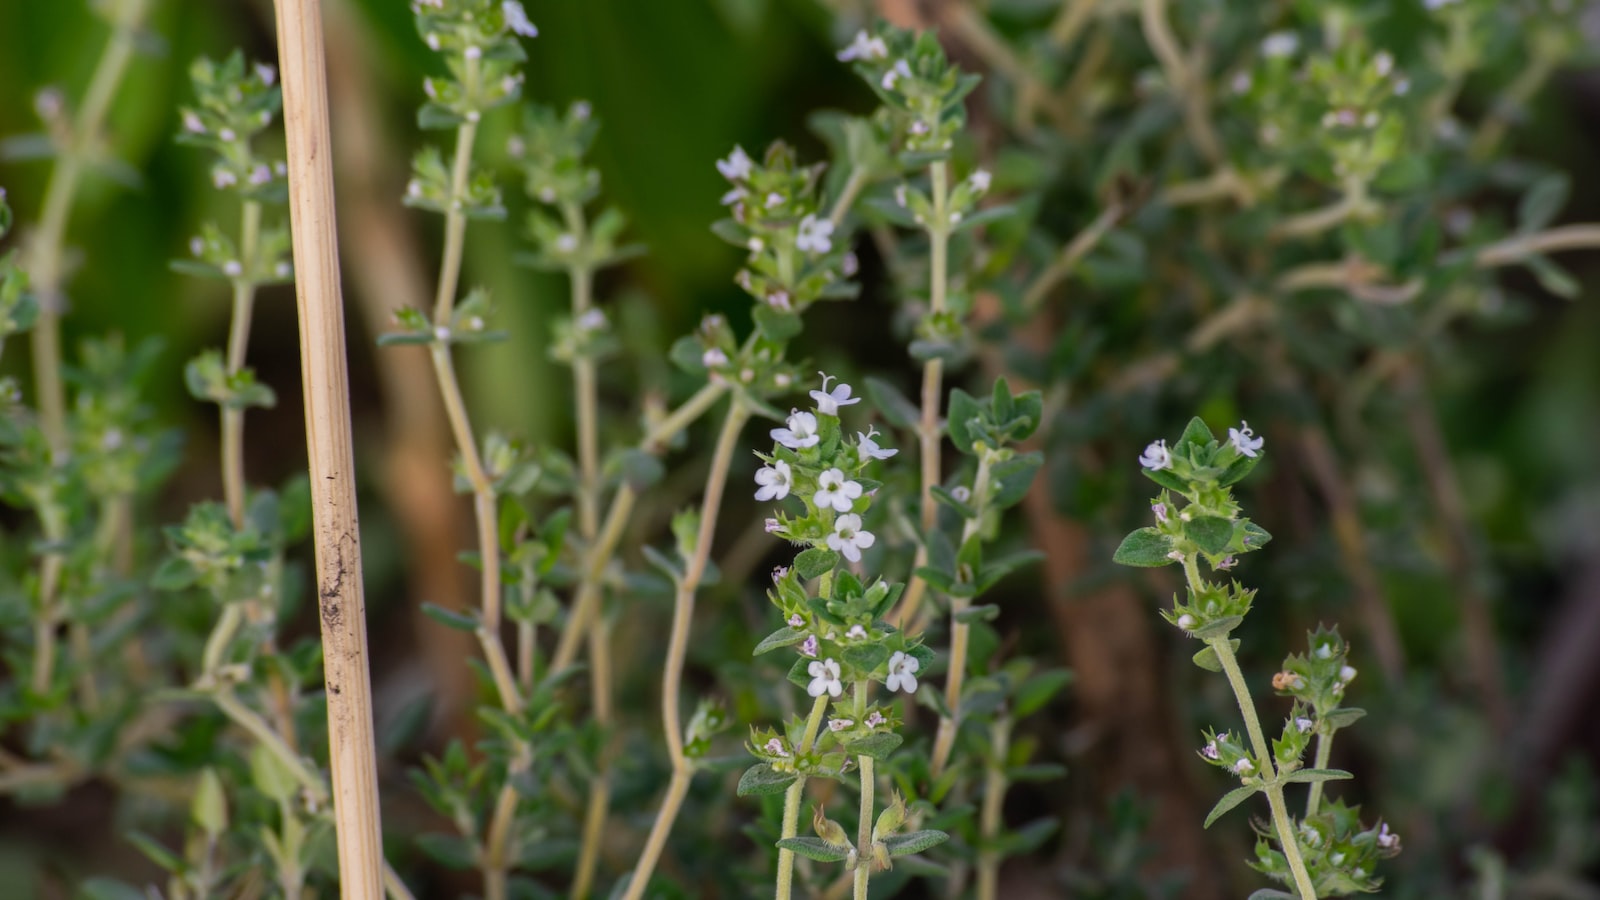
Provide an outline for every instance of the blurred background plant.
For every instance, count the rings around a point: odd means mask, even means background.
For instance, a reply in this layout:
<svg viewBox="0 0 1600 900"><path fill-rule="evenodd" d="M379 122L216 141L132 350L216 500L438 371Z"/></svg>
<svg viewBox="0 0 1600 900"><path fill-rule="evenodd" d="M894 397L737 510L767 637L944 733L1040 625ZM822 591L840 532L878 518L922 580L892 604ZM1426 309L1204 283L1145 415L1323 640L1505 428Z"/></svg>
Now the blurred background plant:
<svg viewBox="0 0 1600 900"><path fill-rule="evenodd" d="M1275 452L1239 496L1274 538L1273 553L1243 563L1258 595L1240 663L1258 686L1319 622L1341 622L1369 716L1335 747L1333 764L1358 776L1330 794L1384 813L1407 847L1382 867L1388 896L1581 897L1596 873L1595 701L1600 698L1600 460L1600 312L1593 302L1600 188L1584 164L1596 152L1584 6L1557 2L1174 3L1112 0L692 0L526 4L542 35L524 67L523 95L562 108L582 98L606 120L588 157L648 254L594 275L627 365L600 367L599 398L612 411L665 402L675 375L662 350L711 308L746 333L750 305L730 278L743 255L709 234L725 184L711 161L782 136L813 160L844 138L817 110L870 114L880 100L834 55L876 17L936 30L952 61L985 78L971 95L954 169L992 173L981 207L1017 206L953 251L950 291L975 325L936 335L952 346L943 383L981 387L1001 372L1044 391L1043 471L999 542L1044 550L1045 561L986 594L995 618L971 623L975 660L1030 659L1074 671L1073 687L1045 705L1012 694L1028 672L986 672L990 709L1011 708L957 742L975 760L1015 757L1017 781L1044 778L998 810L1017 835L1001 848L958 833L950 851L1003 852L1002 896L1228 897L1257 884L1246 830L1198 828L1221 783L1189 754L1201 726L1226 719L1232 696L1188 663L1193 649L1151 614L1179 584L1113 568L1111 549L1150 512L1132 460L1199 410L1213 425L1248 418ZM100 11L147 17L99 128L83 129L109 30L89 3L0 6L0 173L26 262L59 167L81 166L39 299L70 298L61 325L83 443L52 496L8 496L4 540L7 695L0 871L21 896L67 896L86 872L145 882L162 877L120 835L138 827L177 847L186 816L200 837L218 831L215 803L171 804L171 784L110 766L97 721L64 709L128 709L127 682L62 680L53 713L18 722L34 674L35 583L21 577L50 560L74 573L72 621L111 630L160 557L158 532L223 481L213 415L185 392L181 363L225 338L228 315L210 285L169 270L204 220L239 217L193 149L172 142L193 99L188 61L243 46L246 59L273 59L270 6L119 2ZM476 581L455 562L472 525L447 476L449 432L426 366L352 338L369 600L386 768L385 819L397 838L450 829L403 779L426 753L449 775L449 739L479 740L470 634L441 628L420 607L469 607ZM402 4L328 0L346 274L371 338L399 307L429 308L438 220L397 210L416 148L417 72L443 75ZM477 427L519 434L530 446L573 444L566 403L565 362L533 353L571 304L568 278L517 268L517 229L475 226L463 280L490 288L512 340L461 354L458 364ZM929 242L896 216L891 181L865 188L860 299L818 306L791 352L859 386L870 374L914 397L925 363L904 353L928 279ZM725 699L736 725L771 719L744 654L770 629L763 574L777 562L758 507L736 492L724 510L720 583L706 587L686 680ZM666 627L669 591L616 624L617 770L601 867L612 876L630 867L666 773L654 711L654 636ZM252 367L282 402L251 414L244 466L256 484L283 484L304 460L293 306L284 288L263 284L251 346ZM766 880L769 857L737 834L754 810L708 778L692 789L663 876L695 896L733 896ZM39 528L47 508L120 497L133 506L139 537L71 553ZM658 533L702 483L709 437L696 432L694 453L641 500L639 533ZM514 187L513 115L485 118L480 161ZM400 840L396 861L423 895L472 890ZM202 714L160 763L194 771L222 720ZM65 758L93 771L40 793L10 777ZM25 340L11 339L0 362L33 403ZM160 612L184 621L197 657L210 614L194 604ZM316 620L290 597L283 646L315 633ZM273 769L257 767L258 808L289 802ZM20 444L6 469L52 465L49 446ZM535 200L502 190L510 221L522 222ZM550 865L570 868L576 847L555 835ZM73 521L115 520L109 507Z"/></svg>

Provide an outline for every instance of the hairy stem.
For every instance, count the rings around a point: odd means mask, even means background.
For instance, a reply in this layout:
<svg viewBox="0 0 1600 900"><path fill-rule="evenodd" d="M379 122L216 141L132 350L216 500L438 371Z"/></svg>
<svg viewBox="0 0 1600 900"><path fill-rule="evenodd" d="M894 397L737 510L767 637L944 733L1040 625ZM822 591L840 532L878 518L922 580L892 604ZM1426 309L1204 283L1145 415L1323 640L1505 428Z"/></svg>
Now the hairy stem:
<svg viewBox="0 0 1600 900"><path fill-rule="evenodd" d="M967 664L970 625L958 618L970 605L969 597L951 597L951 643L949 664L946 675L945 699L950 715L940 720L932 755L931 770L933 778L940 778L948 764L961 720L961 698ZM963 547L978 535L991 489L991 450L978 446L979 462L971 492L971 505L977 515L966 520L959 547Z"/></svg>
<svg viewBox="0 0 1600 900"><path fill-rule="evenodd" d="M107 112L135 50L135 33L146 16L150 0L123 0L115 6L117 19L72 125L67 147L62 148L46 189L44 206L37 232L30 240L26 267L40 306L30 338L33 352L33 368L41 428L56 453L66 450L64 387L62 382L59 318L63 310L62 288L64 237L78 184Z"/></svg>
<svg viewBox="0 0 1600 900"><path fill-rule="evenodd" d="M854 900L868 900L869 881L874 861L872 833L875 807L875 759L870 756L861 754L858 758L860 789L860 796L856 866L854 874ZM854 692L854 717L857 722L865 721L868 695L871 682L865 678L855 683Z"/></svg>
<svg viewBox="0 0 1600 900"><path fill-rule="evenodd" d="M786 791L780 840L797 836L800 805L807 779L802 775L792 782ZM801 743L796 748L796 758L809 754L814 743L831 697L824 692L815 698L813 708L808 716ZM776 900L791 900L795 853L791 850L780 847L778 855L778 866L776 880Z"/></svg>
<svg viewBox="0 0 1600 900"><path fill-rule="evenodd" d="M663 675L662 704L663 728L673 769L671 782L628 887L624 900L640 900L665 844L686 793L693 771L690 760L684 755L680 703L681 685L697 591L710 556L721 499L740 433L750 414L741 397L736 395L732 401L715 448L701 509L699 527L693 554L677 587L672 627Z"/></svg>
<svg viewBox="0 0 1600 900"><path fill-rule="evenodd" d="M1003 824L1003 807L1008 784L1005 773L1013 722L1009 716L1003 714L996 717L990 728L991 760L985 778L985 792L980 811L979 828L985 849L979 852L977 863L977 900L998 900L998 878L1002 856L994 847L1000 836Z"/></svg>
<svg viewBox="0 0 1600 900"><path fill-rule="evenodd" d="M1325 732L1319 729L1315 754L1314 768L1321 770L1329 767L1334 736L1333 732ZM1317 780L1309 785L1309 789L1305 814L1307 818L1316 814L1319 808L1322 794L1323 782Z"/></svg>

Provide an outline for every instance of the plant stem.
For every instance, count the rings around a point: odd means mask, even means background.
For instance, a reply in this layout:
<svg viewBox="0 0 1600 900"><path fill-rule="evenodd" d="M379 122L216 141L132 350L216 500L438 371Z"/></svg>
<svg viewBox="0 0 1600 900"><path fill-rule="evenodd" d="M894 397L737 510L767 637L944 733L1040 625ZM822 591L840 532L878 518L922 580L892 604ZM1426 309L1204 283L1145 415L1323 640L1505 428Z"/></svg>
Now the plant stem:
<svg viewBox="0 0 1600 900"><path fill-rule="evenodd" d="M112 100L135 49L135 31L145 19L150 0L123 0L114 7L118 15L109 39L94 72L70 132L69 143L61 151L48 183L39 228L29 243L27 268L32 286L39 299L39 311L30 337L33 354L33 367L41 427L56 454L66 448L64 387L61 378L61 354L59 320L64 305L62 295L63 244L72 203L80 178Z"/></svg>
<svg viewBox="0 0 1600 900"><path fill-rule="evenodd" d="M797 836L800 804L807 778L802 775L793 782L785 792L785 801L780 840ZM800 745L796 749L796 759L810 753L830 700L829 695L825 692L815 698L813 708L808 716ZM795 854L792 850L780 848L778 856L778 865L775 900L790 900L792 891L792 880Z"/></svg>
<svg viewBox="0 0 1600 900"><path fill-rule="evenodd" d="M663 673L662 704L663 728L673 769L671 781L625 895L625 900L641 900L688 788L693 772L691 761L684 754L679 695L695 605L695 595L702 579L711 551L722 496L740 432L750 414L741 396L734 395L715 448L700 513L700 521L693 554L677 587L669 646Z"/></svg>
<svg viewBox="0 0 1600 900"><path fill-rule="evenodd" d="M1281 848L1293 875L1296 888L1302 900L1316 900L1317 895L1300 852L1297 838L1287 813L1286 805L1274 760L1258 719L1253 701L1229 639L1224 636L1207 641L1217 656L1233 690L1250 739L1258 768L1266 782L1266 790ZM1192 552L1185 559L1185 571L1197 569Z"/></svg>
<svg viewBox="0 0 1600 900"><path fill-rule="evenodd" d="M1034 280L1025 291L1021 305L1024 311L1030 315L1037 311L1051 291L1071 274L1078 264L1120 220L1124 212L1122 204L1114 201L1105 208L1096 219L1086 226L1065 246L1060 254Z"/></svg>
<svg viewBox="0 0 1600 900"><path fill-rule="evenodd" d="M1009 751L1012 721L1009 715L1002 714L995 717L990 729L991 759L985 781L985 792L981 807L979 827L983 849L979 850L977 864L977 900L998 900L998 878L1002 856L994 846L999 839L1003 821L1004 800L1008 785L1005 772Z"/></svg>
<svg viewBox="0 0 1600 900"><path fill-rule="evenodd" d="M961 722L961 699L967 662L970 626L958 618L971 605L969 596L951 597L951 648L946 676L945 699L950 716L940 720L932 755L931 774L935 780L942 775L952 754L954 741ZM966 520L958 549L977 537L990 493L992 451L978 445L979 461L972 488L971 505L977 515Z"/></svg>
<svg viewBox="0 0 1600 900"><path fill-rule="evenodd" d="M854 874L854 900L868 900L869 881L874 861L873 846L873 825L875 806L875 760L872 756L862 755L858 757L860 789L860 796L856 866ZM867 697L871 682L863 678L854 685L854 717L857 722L865 721Z"/></svg>
<svg viewBox="0 0 1600 900"><path fill-rule="evenodd" d="M836 227L841 225L860 192L866 185L869 179L867 170L860 166L854 166L851 171L835 202L829 215L830 222Z"/></svg>
<svg viewBox="0 0 1600 900"><path fill-rule="evenodd" d="M54 676L57 636L62 614L57 595L66 558L52 550L44 553L40 566L38 611L35 620L35 645L32 687L34 694L42 696L48 693ZM66 541L67 527L62 511L57 507L47 504L38 509L45 543L51 547Z"/></svg>
<svg viewBox="0 0 1600 900"><path fill-rule="evenodd" d="M227 687L220 687L211 692L212 699L228 718L254 738L285 766L306 791L312 801L320 805L328 801L327 787L320 774L307 767L305 760L294 751L273 728L265 718L246 705Z"/></svg>
<svg viewBox="0 0 1600 900"><path fill-rule="evenodd" d="M1330 732L1324 732L1319 729L1315 754L1314 768L1321 770L1329 768L1334 734ZM1323 781L1314 781L1309 786L1305 817L1309 818L1317 813L1322 795Z"/></svg>
<svg viewBox="0 0 1600 900"><path fill-rule="evenodd" d="M242 275L232 281L233 292L231 321L226 358L226 371L230 377L237 376L244 367L251 328L255 285L254 280L261 214L259 202L246 200L242 205L240 239ZM231 521L237 530L244 526L246 495L243 452L244 409L225 404L221 411L221 457L224 499Z"/></svg>
<svg viewBox="0 0 1600 900"><path fill-rule="evenodd" d="M921 394L921 419L918 429L921 471L921 529L913 570L926 565L928 560L927 541L937 522L937 510L931 489L942 481L941 450L941 426L943 359L934 357L925 361ZM947 301L949 216L948 211L948 175L946 162L940 161L930 164L931 211L926 230L930 244L930 316L946 312ZM898 622L903 627L916 623L928 588L925 579L912 575L901 605Z"/></svg>

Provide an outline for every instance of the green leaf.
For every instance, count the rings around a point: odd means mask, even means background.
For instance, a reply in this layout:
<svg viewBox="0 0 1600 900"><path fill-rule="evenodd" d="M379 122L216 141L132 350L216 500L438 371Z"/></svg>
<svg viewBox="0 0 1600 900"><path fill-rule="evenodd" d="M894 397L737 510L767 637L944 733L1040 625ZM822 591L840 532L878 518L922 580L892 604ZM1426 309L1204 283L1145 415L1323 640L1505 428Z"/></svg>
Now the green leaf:
<svg viewBox="0 0 1600 900"><path fill-rule="evenodd" d="M1172 448L1175 454L1178 446L1187 443L1193 445L1197 448L1202 450L1210 444L1215 443L1216 439L1204 421L1198 417L1194 417L1188 424L1176 445Z"/></svg>
<svg viewBox="0 0 1600 900"><path fill-rule="evenodd" d="M1014 767L1006 770L1006 779L1014 783L1043 782L1061 780L1067 773L1067 768L1062 764L1041 763Z"/></svg>
<svg viewBox="0 0 1600 900"><path fill-rule="evenodd" d="M1324 722L1328 723L1331 728L1338 729L1347 727L1366 715L1366 711L1361 708L1350 707L1334 709L1328 712L1321 717Z"/></svg>
<svg viewBox="0 0 1600 900"><path fill-rule="evenodd" d="M426 833L416 837L416 844L427 856L445 868L457 871L465 871L477 866L475 849L469 840L458 835L435 833Z"/></svg>
<svg viewBox="0 0 1600 900"><path fill-rule="evenodd" d="M1298 900L1297 895L1279 890L1273 889L1258 889L1248 896L1247 900Z"/></svg>
<svg viewBox="0 0 1600 900"><path fill-rule="evenodd" d="M1237 483L1247 477L1259 463L1263 457L1259 455L1253 457L1241 456L1231 463L1218 479L1219 486L1227 487Z"/></svg>
<svg viewBox="0 0 1600 900"><path fill-rule="evenodd" d="M901 835L892 835L884 838L883 842L892 857L904 856L919 853L945 842L949 839L949 835L941 831L933 830L923 830Z"/></svg>
<svg viewBox="0 0 1600 900"><path fill-rule="evenodd" d="M831 550L813 547L800 553L794 560L794 567L801 577L808 580L817 578L824 574L833 570L839 561L839 554Z"/></svg>
<svg viewBox="0 0 1600 900"><path fill-rule="evenodd" d="M1221 674L1223 668L1214 648L1208 645L1191 657L1194 664L1205 670ZM1231 639L1230 644L1236 652L1240 643L1239 639Z"/></svg>
<svg viewBox="0 0 1600 900"><path fill-rule="evenodd" d="M1191 631L1191 635L1197 639L1209 641L1217 638L1221 638L1229 634L1240 625L1244 617L1240 615L1234 615L1215 620Z"/></svg>
<svg viewBox="0 0 1600 900"><path fill-rule="evenodd" d="M1552 294L1567 300L1576 299L1582 292L1582 286L1571 273L1547 258L1539 255L1530 255L1523 262L1543 288Z"/></svg>
<svg viewBox="0 0 1600 900"><path fill-rule="evenodd" d="M202 771L191 802L190 817L192 823L197 826L214 841L228 828L228 815L227 804L221 781L215 770L208 767Z"/></svg>
<svg viewBox="0 0 1600 900"><path fill-rule="evenodd" d="M956 613L953 617L956 622L964 624L969 624L980 621L991 622L998 618L1000 611L999 605L985 604L971 607Z"/></svg>
<svg viewBox="0 0 1600 900"><path fill-rule="evenodd" d="M873 404L889 423L901 428L912 429L919 427L921 414L919 408L909 400L891 383L875 377L868 377L865 382L867 392Z"/></svg>
<svg viewBox="0 0 1600 900"><path fill-rule="evenodd" d="M984 435L974 427L980 427L983 416L983 409L977 400L957 387L951 391L948 412L948 430L952 441L961 452L971 455L974 451L972 443Z"/></svg>
<svg viewBox="0 0 1600 900"><path fill-rule="evenodd" d="M794 313L780 311L764 303L758 303L751 308L754 324L764 337L775 343L784 343L799 335L803 329L801 317Z"/></svg>
<svg viewBox="0 0 1600 900"><path fill-rule="evenodd" d="M665 473L664 465L656 456L639 449L629 449L620 456L620 467L624 481L636 493L640 493L660 482Z"/></svg>
<svg viewBox="0 0 1600 900"><path fill-rule="evenodd" d="M951 230L951 234L958 234L980 226L1012 217L1017 213L1017 207L1010 204L1004 204L986 208L964 218Z"/></svg>
<svg viewBox="0 0 1600 900"><path fill-rule="evenodd" d="M833 862L845 860L853 849L847 845L835 846L815 837L804 836L781 839L774 845L780 848L789 850L800 856L820 862Z"/></svg>
<svg viewBox="0 0 1600 900"><path fill-rule="evenodd" d="M740 778L737 789L737 796L759 796L783 793L798 776L793 773L784 773L776 771L768 763L758 763L745 771Z"/></svg>
<svg viewBox="0 0 1600 900"><path fill-rule="evenodd" d="M1184 524L1184 533L1206 553L1215 556L1226 551L1234 533L1234 523L1230 520L1215 516L1199 516Z"/></svg>
<svg viewBox="0 0 1600 900"><path fill-rule="evenodd" d="M990 502L995 508L1004 509L1014 505L1025 496L1044 460L1043 453L1035 451L1020 455L996 464L991 469L991 487Z"/></svg>
<svg viewBox="0 0 1600 900"><path fill-rule="evenodd" d="M1065 669L1054 669L1038 673L1024 681L1015 691L1012 702L1014 718L1019 719L1025 718L1042 708L1060 691L1073 680L1073 673Z"/></svg>
<svg viewBox="0 0 1600 900"><path fill-rule="evenodd" d="M932 485L929 489L937 501L957 512L963 519L972 519L977 518L978 514L974 508L955 497L949 490L937 485Z"/></svg>
<svg viewBox="0 0 1600 900"><path fill-rule="evenodd" d="M1353 778L1353 774L1345 770L1331 769L1317 769L1313 768L1297 770L1281 778L1281 783L1316 783L1337 780L1347 780Z"/></svg>
<svg viewBox="0 0 1600 900"><path fill-rule="evenodd" d="M186 867L181 859L152 837L141 832L133 831L125 835L126 840L165 871L176 873L184 871Z"/></svg>
<svg viewBox="0 0 1600 900"><path fill-rule="evenodd" d="M852 646L843 650L841 654L844 661L859 670L869 673L877 669L889 656L889 650L880 644L873 643Z"/></svg>
<svg viewBox="0 0 1600 900"><path fill-rule="evenodd" d="M786 626L770 634L757 645L752 654L757 656L774 650L801 642L806 637L807 632Z"/></svg>
<svg viewBox="0 0 1600 900"><path fill-rule="evenodd" d="M479 623L474 616L451 610L430 602L423 602L422 611L431 618L450 628L471 633L477 630Z"/></svg>
<svg viewBox="0 0 1600 900"><path fill-rule="evenodd" d="M1256 793L1264 789L1264 785L1257 784L1237 788L1224 795L1215 805L1204 820L1203 827L1207 829L1219 818Z"/></svg>
<svg viewBox="0 0 1600 900"><path fill-rule="evenodd" d="M1571 180L1565 173L1552 173L1537 180L1522 197L1518 207L1517 220L1517 230L1524 234L1537 231L1546 227L1555 219L1565 205L1570 192Z"/></svg>
<svg viewBox="0 0 1600 900"><path fill-rule="evenodd" d="M171 591L184 589L194 584L198 577L198 573L190 563L180 557L172 557L163 562L151 578L152 586L159 590Z"/></svg>
<svg viewBox="0 0 1600 900"><path fill-rule="evenodd" d="M1267 531L1252 522L1247 521L1242 530L1242 548L1245 552L1262 549L1273 538Z"/></svg>
<svg viewBox="0 0 1600 900"><path fill-rule="evenodd" d="M1175 562L1169 556L1173 549L1171 538L1152 527L1145 527L1136 530L1128 535L1114 553L1112 561L1123 565L1143 567L1161 567Z"/></svg>
<svg viewBox="0 0 1600 900"><path fill-rule="evenodd" d="M1159 485L1170 490L1180 493L1186 493L1189 489L1189 483L1175 474L1169 469L1152 470L1148 469L1140 470L1144 476Z"/></svg>
<svg viewBox="0 0 1600 900"><path fill-rule="evenodd" d="M874 734L862 739L850 742L844 745L847 752L856 756L864 756L880 760L886 759L890 754L902 744L904 739L900 734L892 732L883 732Z"/></svg>

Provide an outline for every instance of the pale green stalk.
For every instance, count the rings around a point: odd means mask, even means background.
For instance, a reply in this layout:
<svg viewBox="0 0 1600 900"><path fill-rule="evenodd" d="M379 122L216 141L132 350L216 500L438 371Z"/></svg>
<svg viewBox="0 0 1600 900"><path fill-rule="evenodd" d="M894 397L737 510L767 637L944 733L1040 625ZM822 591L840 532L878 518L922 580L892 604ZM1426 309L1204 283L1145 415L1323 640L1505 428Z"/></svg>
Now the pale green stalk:
<svg viewBox="0 0 1600 900"><path fill-rule="evenodd" d="M66 451L65 395L61 374L60 317L65 232L78 184L117 88L135 51L135 34L148 12L149 0L119 0L112 31L72 125L68 145L61 150L47 186L43 210L37 231L28 243L27 269L34 290L40 299L39 312L30 337L33 353L33 368L41 426L55 453Z"/></svg>
<svg viewBox="0 0 1600 900"><path fill-rule="evenodd" d="M66 559L60 554L52 551L44 554L41 562L38 611L35 618L35 645L32 688L35 695L44 696L49 690L55 667L57 631L62 615L57 596ZM52 547L65 541L67 534L67 524L60 510L52 506L44 506L39 510L44 540Z"/></svg>
<svg viewBox="0 0 1600 900"><path fill-rule="evenodd" d="M942 408L943 359L935 357L925 360L921 394L921 420L918 427L921 473L921 536L912 571L927 564L927 536L937 524L937 510L931 489L942 481L940 412ZM930 164L931 211L926 230L930 244L930 314L936 315L946 311L947 302L949 217L947 163L941 161ZM898 621L901 626L917 632L922 601L928 589L926 581L913 573L901 604Z"/></svg>
<svg viewBox="0 0 1600 900"><path fill-rule="evenodd" d="M1329 768L1331 757L1331 752L1334 736L1333 732L1324 732L1319 729L1315 754L1314 769L1323 770ZM1316 814L1319 809L1323 786L1322 780L1310 783L1307 801L1306 816L1308 818Z"/></svg>
<svg viewBox="0 0 1600 900"><path fill-rule="evenodd" d="M734 395L714 452L702 505L694 552L677 587L672 627L663 675L662 702L663 727L673 770L667 791L623 900L641 900L680 808L693 774L692 764L684 752L679 697L697 590L703 577L710 553L723 492L741 429L751 414L740 395Z"/></svg>
<svg viewBox="0 0 1600 900"><path fill-rule="evenodd" d="M979 825L982 842L989 848L979 851L977 863L977 900L998 900L998 879L1002 854L992 848L1000 836L1003 824L1003 806L1008 784L1005 772L1008 757L1012 725L1011 717L1002 714L996 717L990 728L990 739L992 759L986 775L984 796L981 807Z"/></svg>
<svg viewBox="0 0 1600 900"><path fill-rule="evenodd" d="M949 761L957 732L961 723L961 699L967 662L970 626L958 618L970 606L970 597L951 597L951 647L946 679L945 695L949 716L940 720L931 759L931 774L936 779L942 775ZM971 492L971 506L978 514L965 522L959 547L978 534L991 489L991 451L979 444L977 448L979 461Z"/></svg>
<svg viewBox="0 0 1600 900"><path fill-rule="evenodd" d="M786 789L780 840L797 836L800 804L807 778L802 774ZM828 693L824 692L815 698L812 710L808 716L800 744L796 747L795 755L797 759L811 752L830 699ZM791 849L779 848L775 896L776 900L791 900L793 872L795 855Z"/></svg>
<svg viewBox="0 0 1600 900"><path fill-rule="evenodd" d="M232 312L226 359L227 375L236 377L245 365L252 320L252 313L256 286L253 277L258 262L255 258L258 247L261 212L260 203L246 199L242 205L240 241L242 277L233 279ZM235 528L243 528L246 502L243 450L244 409L224 404L221 413L221 456L225 505Z"/></svg>
<svg viewBox="0 0 1600 900"><path fill-rule="evenodd" d="M853 900L868 900L870 876L874 862L873 845L873 829L875 805L875 760L872 756L862 755L858 757L860 797L856 866L854 874ZM853 712L856 722L863 722L866 717L867 697L871 680L863 679L855 683Z"/></svg>
<svg viewBox="0 0 1600 900"><path fill-rule="evenodd" d="M828 219L836 228L841 225L850 208L861 191L866 185L869 179L867 170L860 166L854 166L851 171L839 195L836 199Z"/></svg>

